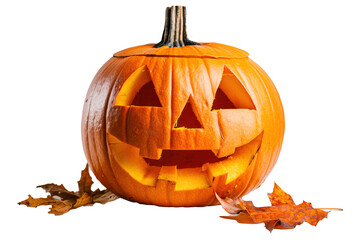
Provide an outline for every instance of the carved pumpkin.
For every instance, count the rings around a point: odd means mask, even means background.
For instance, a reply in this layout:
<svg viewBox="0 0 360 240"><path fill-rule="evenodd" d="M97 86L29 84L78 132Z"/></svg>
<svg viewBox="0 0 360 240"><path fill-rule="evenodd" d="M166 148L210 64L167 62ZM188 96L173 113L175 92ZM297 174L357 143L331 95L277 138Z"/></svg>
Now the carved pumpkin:
<svg viewBox="0 0 360 240"><path fill-rule="evenodd" d="M187 39L185 28L185 7L176 7L167 8L165 28L162 41L158 44L151 44L130 48L116 53L97 73L89 89L84 107L82 125L82 136L85 153L92 170L101 183L111 191L128 200L164 206L202 206L218 204L213 191L223 197L241 196L260 186L273 167L279 155L284 132L284 118L282 105L275 86L267 75L258 65L248 58L248 52L229 46L216 43L196 43Z"/></svg>

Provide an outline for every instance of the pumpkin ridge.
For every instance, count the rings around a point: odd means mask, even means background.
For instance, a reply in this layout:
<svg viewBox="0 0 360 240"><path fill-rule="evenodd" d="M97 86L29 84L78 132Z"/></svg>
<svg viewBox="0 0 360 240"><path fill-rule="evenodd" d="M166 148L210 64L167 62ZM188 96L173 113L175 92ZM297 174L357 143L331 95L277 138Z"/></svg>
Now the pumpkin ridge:
<svg viewBox="0 0 360 240"><path fill-rule="evenodd" d="M111 87L106 101L106 105L105 107L106 111L104 115L103 123L103 132L105 140L107 157L107 165L108 165L112 175L115 180L114 182L118 186L116 187L122 191L121 184L119 184L115 176L116 175L113 168L111 161L112 163L109 149L109 144L107 134L107 118L110 104L109 104L111 93L112 93L117 82L120 81L120 77L123 72L126 68L126 67L130 62L130 61L123 63L123 67L121 70L114 79L113 83ZM146 60L145 59L144 57L142 63ZM127 138L127 136L125 133L125 137Z"/></svg>
<svg viewBox="0 0 360 240"><path fill-rule="evenodd" d="M99 159L97 154L91 153L95 150L92 150L92 146L90 145L94 145L94 137L95 139L94 132L94 126L95 126L94 122L95 118L95 114L90 112L88 112L87 117L86 126L88 150L89 158L91 159L90 164L91 169L94 169L94 174L100 175L102 179L104 175L103 168L99 167L100 163ZM114 62L109 63L109 65L104 68L103 71L105 74L112 69L117 65L117 61L112 61ZM95 95L91 95L91 97L89 97L89 107L91 110L91 107L93 103L93 96ZM94 87L94 89L96 89L102 84L99 80ZM90 116L93 115L91 120L90 122ZM90 126L91 126L89 129L89 123L91 123ZM94 80L97 77L95 76ZM103 183L106 184L107 186L107 183Z"/></svg>
<svg viewBox="0 0 360 240"><path fill-rule="evenodd" d="M262 68L253 61L249 59L250 65L253 69L258 75L259 78L262 78L264 76L268 78L267 84L268 83L272 89L271 90L276 93L276 97L278 101L277 105L275 106L279 106L282 110L281 112L283 113L283 108L279 95L275 86L270 78ZM269 99L272 111L274 111L274 105L273 101L272 96L274 96L269 93L269 86L267 86L265 82L262 82L262 86L263 85ZM264 180L274 166L277 161L277 159L266 166L266 169L262 177ZM284 131L280 134L280 146L274 151L279 153L282 143L283 139ZM284 119L284 116L281 116L282 119ZM259 71L262 70L261 72Z"/></svg>
<svg viewBox="0 0 360 240"><path fill-rule="evenodd" d="M92 159L90 154L89 139L89 130L88 132L89 126L89 112L91 108L91 103L94 92L90 92L90 89L95 88L99 83L97 82L93 84L96 86L94 86L90 85L86 98L83 108L82 125L82 130L83 134L82 135L83 145L84 151L90 165L90 167L93 166L93 159ZM94 78L104 72L105 64L104 65L96 74ZM97 168L94 168L93 173L97 172ZM84 120L86 114L86 118L84 122Z"/></svg>
<svg viewBox="0 0 360 240"><path fill-rule="evenodd" d="M257 168L258 170L258 160L257 156L258 154L256 154L256 159L254 156L254 159L252 161L253 166L250 171L252 171L248 174L250 175L246 184L243 189L242 193L240 194L244 195L251 191L248 190L252 188L251 187L254 181L255 177L258 177L256 173L255 175L254 172ZM245 83L246 79L243 78L243 74L241 70L236 68L238 67L234 66L234 69L230 68L230 66L227 66L230 71L235 74L235 73L233 70L237 71L238 75L242 77ZM248 89L246 89L246 85L244 83L243 85L248 92ZM264 129L263 132L262 136L264 139ZM262 182L262 177L261 180L259 184L263 183ZM258 75L257 78L261 77L256 73ZM267 95L268 95L267 89L266 91ZM270 105L272 106L271 103ZM265 127L264 125L263 127ZM259 153L259 151L257 152ZM255 107L255 104L254 105ZM273 109L272 110L273 112ZM256 183L256 180L255 181Z"/></svg>
<svg viewBox="0 0 360 240"><path fill-rule="evenodd" d="M266 177L269 173L270 169L274 166L277 160L275 160L266 165L264 162L256 161L256 165L255 168L258 169L263 169L262 165L265 165L265 167L262 171L258 171L258 173L256 174L252 174L249 183L246 188L245 191L250 191L249 189L255 188L261 185L261 184ZM258 84L261 84L263 90L266 94L272 112L276 112L274 108L274 104L273 100L269 91L269 86L265 85L265 81L262 81ZM263 75L264 69L262 73L259 70L260 67L253 61L249 59L248 63L251 70L256 74L256 78L259 79L263 79L264 77ZM256 178L262 179L259 183L255 183L257 182ZM271 91L273 94L275 90L277 94L276 89L271 89ZM264 76L268 78L268 81L271 81L269 77L266 75ZM280 119L274 119L274 121L278 121ZM274 152L277 152L277 149L274 149ZM280 140L280 145L282 141L283 140Z"/></svg>
<svg viewBox="0 0 360 240"><path fill-rule="evenodd" d="M106 123L107 111L112 90L114 87L120 75L124 68L122 68L121 71L118 72L111 85L109 88L110 89L107 96L104 105L105 103L104 109L106 109L103 114L103 118L102 123L103 121L102 128L103 129L102 132L103 137L102 139L104 146L106 146L103 151L104 151L107 157L106 159L106 163L105 164L107 165L112 177L115 181L111 181L115 183L116 187L122 189L116 180L116 179L114 171L111 165L111 162L109 157L108 142L106 130L107 128ZM120 63L118 63L124 66L128 64L126 62L122 64Z"/></svg>
<svg viewBox="0 0 360 240"><path fill-rule="evenodd" d="M205 58L202 58L203 62L203 66L204 64L208 77L209 75L209 80L211 88L212 94L214 97L215 99L215 93L214 93L212 81L210 72L208 66L207 61L205 61ZM195 50L193 51L197 51L200 55L201 54L197 48L196 47L192 48Z"/></svg>

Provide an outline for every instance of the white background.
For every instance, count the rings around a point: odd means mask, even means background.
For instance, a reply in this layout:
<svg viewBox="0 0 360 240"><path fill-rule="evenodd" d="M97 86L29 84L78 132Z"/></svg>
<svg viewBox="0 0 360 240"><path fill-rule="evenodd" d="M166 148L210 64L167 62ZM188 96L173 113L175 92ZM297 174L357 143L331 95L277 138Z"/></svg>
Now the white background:
<svg viewBox="0 0 360 240"><path fill-rule="evenodd" d="M347 235L352 239L358 238L359 190L360 99L359 95L360 69L360 16L357 1L316 1L312 0L292 1L285 0L219 1L67 1L13 0L0 3L0 98L1 109L0 128L1 189L0 214L0 239L15 239L143 239L311 239L342 238ZM286 119L286 130L283 147L278 163L262 187L244 198L260 206L269 205L266 193L271 192L274 180L299 203L303 200L312 202L315 207L344 207L344 212L333 212L315 228L306 223L293 230L274 230L271 234L261 225L243 225L218 217L226 214L220 206L201 208L165 208L132 203L121 199L108 204L79 208L59 217L47 214L48 207L30 208L16 204L31 194L35 197L45 196L44 192L34 186L52 182L62 184L75 191L80 174L86 163L82 148L80 129L82 108L88 86L97 71L113 53L128 47L159 41L162 33L165 7L176 4L188 6L188 35L193 41L218 42L234 46L248 51L252 59L265 69L276 85L283 101ZM94 179L96 187L103 187Z"/></svg>

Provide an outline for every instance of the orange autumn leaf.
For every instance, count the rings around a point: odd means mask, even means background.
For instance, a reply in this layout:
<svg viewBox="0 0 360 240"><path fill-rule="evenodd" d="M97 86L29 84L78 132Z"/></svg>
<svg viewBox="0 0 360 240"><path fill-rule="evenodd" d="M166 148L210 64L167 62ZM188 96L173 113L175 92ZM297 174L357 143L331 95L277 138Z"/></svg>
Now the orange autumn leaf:
<svg viewBox="0 0 360 240"><path fill-rule="evenodd" d="M327 217L328 212L321 209L312 208L312 204L304 201L300 204L296 205L291 196L285 192L275 183L274 186L273 192L268 195L272 206L268 207L257 207L250 201L244 201L242 198L232 199L227 198L223 199L216 195L223 208L229 213L234 215L228 216L222 216L223 218L235 220L240 223L253 224L264 223L266 228L271 232L274 229L292 229L304 222L306 222L314 226L316 226L319 221ZM343 210L341 209L326 209L329 210Z"/></svg>
<svg viewBox="0 0 360 240"><path fill-rule="evenodd" d="M18 203L21 204L25 205L29 207L37 207L43 205L49 205L57 203L60 200L54 199L50 196L49 196L46 198L34 198L30 195L28 195L28 199L27 199Z"/></svg>
<svg viewBox="0 0 360 240"><path fill-rule="evenodd" d="M27 199L18 203L20 205L25 205L29 207L37 207L43 205L51 205L49 213L56 215L61 215L73 209L78 208L82 206L90 206L95 203L99 203L104 204L111 201L115 200L119 197L107 190L102 190L98 189L94 191L90 190L93 183L92 179L89 173L88 164L81 173L81 177L78 182L78 186L79 190L75 192L67 190L61 183L61 185L53 184L53 183L37 186L43 189L50 194L45 198L34 198L30 195Z"/></svg>
<svg viewBox="0 0 360 240"><path fill-rule="evenodd" d="M73 204L72 208L75 208L73 209L83 206L87 206L92 205L94 204L93 197L87 193L85 192L81 195L82 196L77 199L76 200L75 204Z"/></svg>

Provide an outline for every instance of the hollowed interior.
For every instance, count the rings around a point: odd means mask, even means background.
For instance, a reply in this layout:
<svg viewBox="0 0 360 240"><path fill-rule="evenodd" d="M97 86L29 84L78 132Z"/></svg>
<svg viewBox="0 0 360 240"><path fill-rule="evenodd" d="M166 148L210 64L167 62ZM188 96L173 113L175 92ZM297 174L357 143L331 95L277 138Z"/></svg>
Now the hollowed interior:
<svg viewBox="0 0 360 240"><path fill-rule="evenodd" d="M146 158L143 159L151 166L177 166L178 169L186 168L190 168L201 167L206 163L213 163L221 161L226 159L228 157L217 158L212 151L208 150L163 150L162 153L161 158L157 160Z"/></svg>

